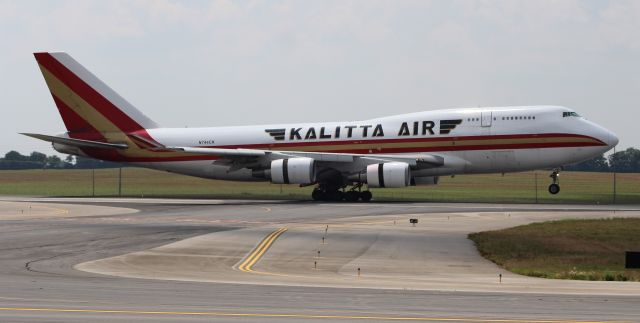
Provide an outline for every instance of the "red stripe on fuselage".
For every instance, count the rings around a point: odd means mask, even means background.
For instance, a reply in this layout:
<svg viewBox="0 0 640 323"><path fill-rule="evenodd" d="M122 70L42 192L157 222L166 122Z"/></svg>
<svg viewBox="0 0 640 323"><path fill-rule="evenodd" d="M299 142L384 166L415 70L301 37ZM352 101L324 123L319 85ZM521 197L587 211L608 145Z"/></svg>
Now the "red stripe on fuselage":
<svg viewBox="0 0 640 323"><path fill-rule="evenodd" d="M229 145L217 146L206 146L206 148L217 148L234 149L238 148L265 149L271 149L293 147L308 147L332 145L339 146L343 145L366 144L373 144L406 143L429 142L466 141L480 141L493 140L516 139L551 138L579 138L593 140L598 142L590 145L598 145L606 146L606 144L600 140L586 135L559 133L547 133L543 134L525 134L503 135L475 136L460 136L438 137L431 138L427 137L417 138L374 139L366 139L334 141L322 141L306 142L302 141L278 142L263 144Z"/></svg>

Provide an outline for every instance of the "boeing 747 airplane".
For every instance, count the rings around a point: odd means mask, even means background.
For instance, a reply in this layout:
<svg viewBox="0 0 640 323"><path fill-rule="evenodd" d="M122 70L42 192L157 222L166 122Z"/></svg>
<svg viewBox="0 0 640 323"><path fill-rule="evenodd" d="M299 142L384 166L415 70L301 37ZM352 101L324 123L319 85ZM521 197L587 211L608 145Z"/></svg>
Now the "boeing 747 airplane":
<svg viewBox="0 0 640 323"><path fill-rule="evenodd" d="M235 181L268 181L278 184L316 185L311 197L315 200L370 201L373 195L367 188L395 188L417 185L437 185L439 176L460 174L503 173L542 169L550 169L552 181L548 192L555 194L559 193L558 174L562 166L586 160L608 151L618 143L618 138L610 131L586 119L571 109L558 106L533 106L466 108L428 111L355 121L202 128L163 128L146 116L67 54L43 52L34 54L67 130L56 136L28 133L24 135L51 142L58 152L129 164L199 177Z"/></svg>

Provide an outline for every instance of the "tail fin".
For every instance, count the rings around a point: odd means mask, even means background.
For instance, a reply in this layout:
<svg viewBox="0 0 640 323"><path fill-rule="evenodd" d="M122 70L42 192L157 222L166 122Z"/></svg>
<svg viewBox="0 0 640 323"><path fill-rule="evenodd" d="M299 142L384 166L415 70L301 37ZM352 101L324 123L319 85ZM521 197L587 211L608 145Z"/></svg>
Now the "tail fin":
<svg viewBox="0 0 640 323"><path fill-rule="evenodd" d="M65 53L50 53L44 52L34 54L53 98L67 129L71 134L130 133L147 129L158 128L157 124L147 117L71 57Z"/></svg>

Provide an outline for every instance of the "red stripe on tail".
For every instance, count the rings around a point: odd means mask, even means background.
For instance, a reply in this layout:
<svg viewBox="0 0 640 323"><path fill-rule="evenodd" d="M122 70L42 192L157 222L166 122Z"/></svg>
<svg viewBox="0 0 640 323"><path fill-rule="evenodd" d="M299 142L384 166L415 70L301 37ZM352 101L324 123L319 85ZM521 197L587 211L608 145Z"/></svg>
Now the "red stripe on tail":
<svg viewBox="0 0 640 323"><path fill-rule="evenodd" d="M74 92L125 133L136 131L145 130L142 126L132 119L107 99L86 83L61 63L48 53L35 53L34 55L39 64L40 64ZM149 136L148 133L144 131L144 135Z"/></svg>
<svg viewBox="0 0 640 323"><path fill-rule="evenodd" d="M58 98L55 94L51 93L54 101L57 107L65 125L67 130L71 133L85 133L89 134L94 133L100 134L101 133L74 111L65 104L62 100ZM85 138L77 138L80 139L87 139Z"/></svg>

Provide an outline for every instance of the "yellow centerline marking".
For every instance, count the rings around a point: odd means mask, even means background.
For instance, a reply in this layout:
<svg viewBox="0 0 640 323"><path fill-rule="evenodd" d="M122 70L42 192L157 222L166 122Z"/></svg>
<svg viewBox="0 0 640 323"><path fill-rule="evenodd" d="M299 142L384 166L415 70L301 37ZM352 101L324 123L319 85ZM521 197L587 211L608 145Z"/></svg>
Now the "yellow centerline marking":
<svg viewBox="0 0 640 323"><path fill-rule="evenodd" d="M253 272L252 267L259 261L275 240L287 230L286 226L285 228L281 228L271 233L265 238L262 241L257 247L253 249L250 253L240 264L237 268L241 271L246 272Z"/></svg>
<svg viewBox="0 0 640 323"><path fill-rule="evenodd" d="M619 321L595 321L561 320L517 319L493 319L450 317L417 317L383 316L361 315L325 315L303 314L269 313L240 313L218 312L199 312L177 311L154 311L132 310L83 309L45 308L19 308L3 307L0 311L31 312L68 313L114 314L153 315L180 316L204 316L237 317L272 318L320 319L337 319L342 320L346 319L365 320L396 321L417 321L440 322L464 322L487 323L491 322L508 323L603 323L624 323Z"/></svg>

